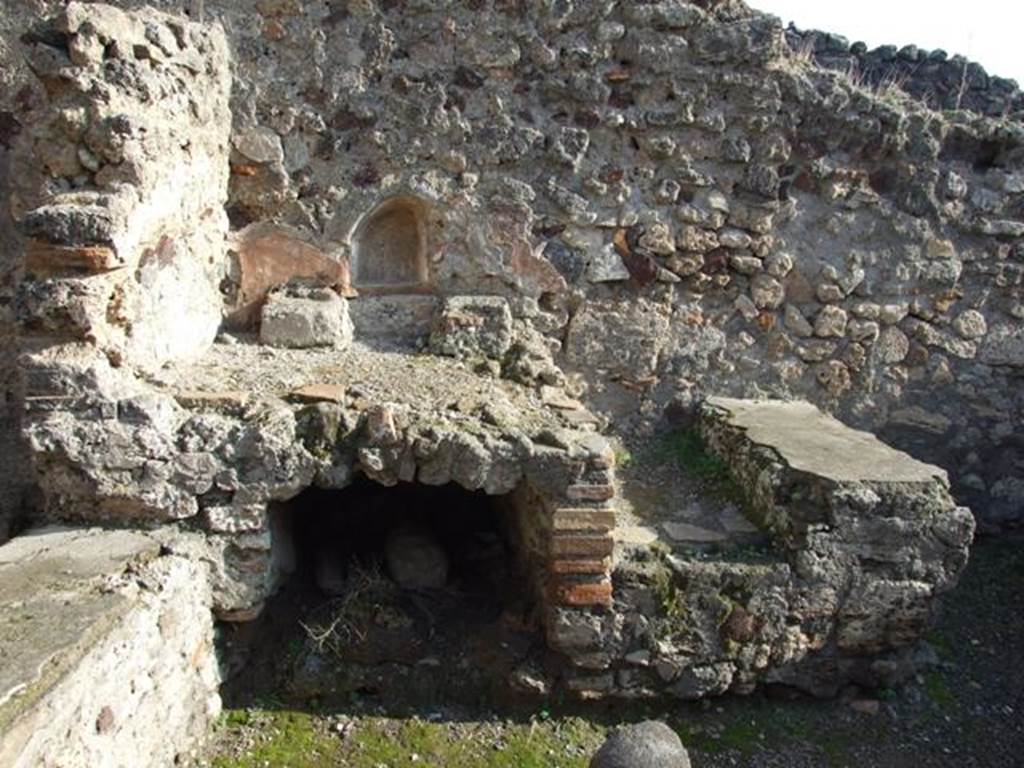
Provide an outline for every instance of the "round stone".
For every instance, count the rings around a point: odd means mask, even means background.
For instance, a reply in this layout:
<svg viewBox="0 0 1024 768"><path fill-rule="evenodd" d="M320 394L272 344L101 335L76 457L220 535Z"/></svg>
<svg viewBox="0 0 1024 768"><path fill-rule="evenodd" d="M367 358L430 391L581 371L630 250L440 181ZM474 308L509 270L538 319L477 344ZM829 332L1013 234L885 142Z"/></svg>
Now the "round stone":
<svg viewBox="0 0 1024 768"><path fill-rule="evenodd" d="M618 729L610 735L589 763L589 768L690 768L691 764L688 754L679 737L671 728L659 721L647 721Z"/></svg>
<svg viewBox="0 0 1024 768"><path fill-rule="evenodd" d="M961 337L967 339L974 339L983 337L987 331L987 323L983 315L979 312L975 310L966 310L957 317L953 323L954 328Z"/></svg>

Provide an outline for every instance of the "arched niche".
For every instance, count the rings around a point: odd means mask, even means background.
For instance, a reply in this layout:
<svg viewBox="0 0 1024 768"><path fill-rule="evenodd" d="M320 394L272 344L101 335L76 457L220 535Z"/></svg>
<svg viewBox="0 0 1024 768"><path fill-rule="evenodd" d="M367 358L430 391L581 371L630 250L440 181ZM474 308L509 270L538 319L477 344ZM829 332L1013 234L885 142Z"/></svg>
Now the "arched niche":
<svg viewBox="0 0 1024 768"><path fill-rule="evenodd" d="M423 202L413 196L396 196L386 200L376 207L357 228L353 244L353 265L352 272L354 285L360 292L379 293L423 292L428 284L426 207Z"/></svg>

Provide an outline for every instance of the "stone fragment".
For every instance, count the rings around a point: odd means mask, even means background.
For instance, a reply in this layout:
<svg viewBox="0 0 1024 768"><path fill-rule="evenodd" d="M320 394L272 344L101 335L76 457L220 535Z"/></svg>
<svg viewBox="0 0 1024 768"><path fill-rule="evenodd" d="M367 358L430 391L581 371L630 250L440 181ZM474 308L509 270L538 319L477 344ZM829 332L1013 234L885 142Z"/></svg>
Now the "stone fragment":
<svg viewBox="0 0 1024 768"><path fill-rule="evenodd" d="M704 257L702 253L690 252L671 257L664 262L666 267L675 274L681 277L685 277L699 273L704 265Z"/></svg>
<svg viewBox="0 0 1024 768"><path fill-rule="evenodd" d="M799 337L805 338L812 336L814 331L813 327L806 319L800 310L794 305L788 303L785 307L785 322L786 328Z"/></svg>
<svg viewBox="0 0 1024 768"><path fill-rule="evenodd" d="M850 339L857 342L872 343L879 337L880 331L878 323L873 321L850 320L847 328Z"/></svg>
<svg viewBox="0 0 1024 768"><path fill-rule="evenodd" d="M748 275L755 275L763 269L762 261L749 253L737 253L729 255L729 266L735 271L741 274Z"/></svg>
<svg viewBox="0 0 1024 768"><path fill-rule="evenodd" d="M630 279L630 274L618 252L610 243L592 253L587 267L586 274L588 281L596 283L625 281Z"/></svg>
<svg viewBox="0 0 1024 768"><path fill-rule="evenodd" d="M250 160L257 163L281 163L284 158L283 146L279 137L271 128L261 127L242 130L232 138L232 144L236 150Z"/></svg>
<svg viewBox="0 0 1024 768"><path fill-rule="evenodd" d="M874 347L876 353L881 361L890 364L902 362L907 357L910 343L908 337L898 328L891 326L882 330Z"/></svg>
<svg viewBox="0 0 1024 768"><path fill-rule="evenodd" d="M507 299L497 296L455 296L445 299L435 318L429 341L431 350L436 354L464 359L470 359L483 357L501 359L509 350L512 344L512 315Z"/></svg>
<svg viewBox="0 0 1024 768"><path fill-rule="evenodd" d="M751 294L754 305L760 309L775 309L782 305L785 296L785 289L782 283L775 278L767 274L758 274L751 282Z"/></svg>
<svg viewBox="0 0 1024 768"><path fill-rule="evenodd" d="M353 326L348 314L347 302L330 289L290 289L269 295L261 313L260 342L269 346L292 348L331 347L344 349L352 342Z"/></svg>
<svg viewBox="0 0 1024 768"><path fill-rule="evenodd" d="M816 370L815 375L820 384L834 397L842 394L850 388L852 383L849 369L847 365L841 361L835 360L830 360L821 364Z"/></svg>
<svg viewBox="0 0 1024 768"><path fill-rule="evenodd" d="M338 384L330 384L323 383L306 385L294 390L289 393L289 398L297 402L308 403L329 402L343 404L345 400L345 386Z"/></svg>
<svg viewBox="0 0 1024 768"><path fill-rule="evenodd" d="M746 320L751 321L757 318L759 314L758 307L750 297L744 294L740 294L734 302L734 307Z"/></svg>
<svg viewBox="0 0 1024 768"><path fill-rule="evenodd" d="M688 754L676 732L663 723L656 721L647 721L618 729L609 736L590 761L589 768L690 768L691 764Z"/></svg>
<svg viewBox="0 0 1024 768"><path fill-rule="evenodd" d="M773 253L767 256L764 261L768 273L774 277L781 279L787 276L793 268L794 264L793 258L790 254L783 252L778 253Z"/></svg>
<svg viewBox="0 0 1024 768"><path fill-rule="evenodd" d="M815 293L819 301L826 304L831 304L840 302L844 297L844 293L841 287L835 283L827 282L823 282L817 286Z"/></svg>
<svg viewBox="0 0 1024 768"><path fill-rule="evenodd" d="M980 357L980 361L990 365L1018 367L1024 366L1024 326L999 323L992 326L982 347Z"/></svg>
<svg viewBox="0 0 1024 768"><path fill-rule="evenodd" d="M847 327L847 313L842 308L830 305L823 308L815 318L814 331L816 336L823 338L841 338L845 336Z"/></svg>
<svg viewBox="0 0 1024 768"><path fill-rule="evenodd" d="M656 223L649 226L639 240L639 246L657 255L664 256L670 256L676 252L676 246L674 237L670 228L662 223Z"/></svg>
<svg viewBox="0 0 1024 768"><path fill-rule="evenodd" d="M585 129L570 127L561 127L553 146L553 150L556 157L563 162L574 168L578 166L584 157L590 144L589 134Z"/></svg>
<svg viewBox="0 0 1024 768"><path fill-rule="evenodd" d="M987 332L987 324L983 315L979 311L969 309L961 313L953 322L954 329L959 335L965 339L975 339L983 337Z"/></svg>

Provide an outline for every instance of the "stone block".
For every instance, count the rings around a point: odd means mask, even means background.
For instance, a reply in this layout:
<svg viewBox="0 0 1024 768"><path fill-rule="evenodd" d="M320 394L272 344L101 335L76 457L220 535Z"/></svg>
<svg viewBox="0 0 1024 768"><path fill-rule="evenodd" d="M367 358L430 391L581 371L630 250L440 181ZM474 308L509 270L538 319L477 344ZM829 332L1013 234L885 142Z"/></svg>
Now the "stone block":
<svg viewBox="0 0 1024 768"><path fill-rule="evenodd" d="M349 346L353 337L353 326L348 314L347 302L330 289L311 289L303 291L290 291L270 295L261 313L260 342L269 346L293 348L332 347L343 349Z"/></svg>
<svg viewBox="0 0 1024 768"><path fill-rule="evenodd" d="M495 296L455 296L446 299L435 318L430 338L430 348L436 354L465 359L482 358L502 359L512 344L512 314L506 298Z"/></svg>

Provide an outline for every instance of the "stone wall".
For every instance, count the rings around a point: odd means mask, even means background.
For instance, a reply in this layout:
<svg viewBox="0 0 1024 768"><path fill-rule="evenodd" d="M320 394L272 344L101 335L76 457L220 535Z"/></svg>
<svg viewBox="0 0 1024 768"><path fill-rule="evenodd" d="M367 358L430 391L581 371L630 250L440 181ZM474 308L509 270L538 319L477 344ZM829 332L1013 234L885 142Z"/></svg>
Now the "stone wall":
<svg viewBox="0 0 1024 768"><path fill-rule="evenodd" d="M478 2L333 2L321 5L233 0L205 10L224 27L234 61L228 213L236 231L254 222L284 227L306 248L347 265L361 222L392 196L415 197L430 213L429 282L436 293L497 293L510 297L517 322L556 353L557 360L615 430L650 429L679 388L739 396L804 397L949 469L955 491L993 525L1020 517L1020 392L1024 195L1020 169L1024 127L971 113L939 113L898 92L866 88L791 51L778 21L735 4ZM25 14L6 20L5 49L11 59L32 61L47 44L14 36L36 18ZM25 112L14 84L32 83L21 66L0 97L0 110L22 126ZM229 295L246 280L222 264ZM203 135L197 126L182 126L178 134Z"/></svg>
<svg viewBox="0 0 1024 768"><path fill-rule="evenodd" d="M897 88L936 110L967 110L995 118L1008 117L1018 120L1024 115L1024 95L1015 81L989 74L978 64L959 55L952 56L940 49L929 51L914 45L887 45L869 50L863 42L851 42L842 36L814 30L802 31L791 25L786 29L786 42L794 52L811 58L819 66L847 74L855 80L873 88Z"/></svg>

